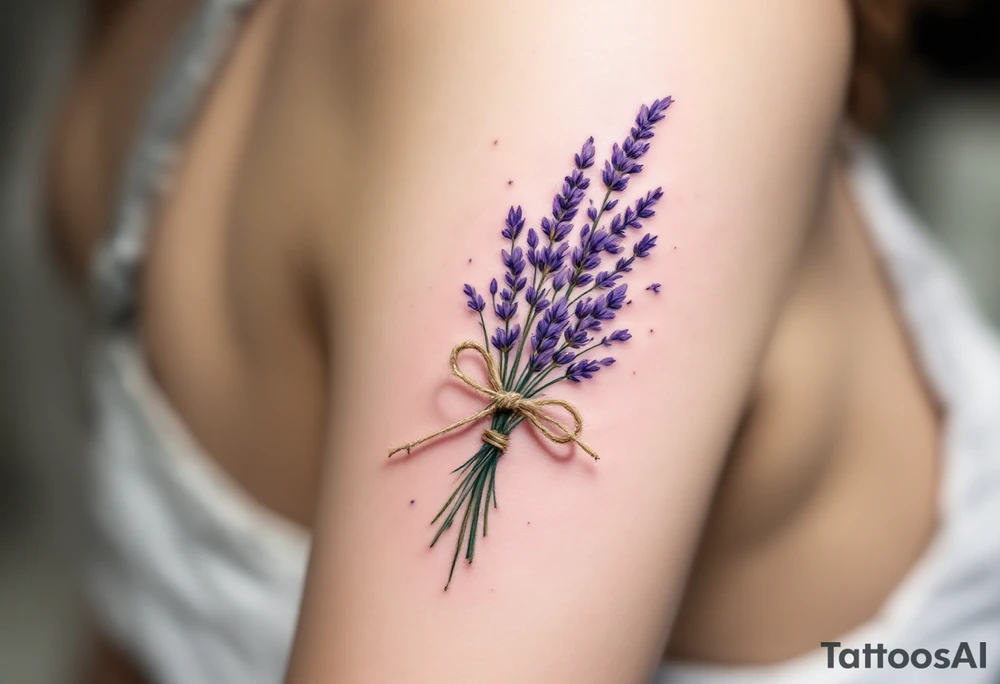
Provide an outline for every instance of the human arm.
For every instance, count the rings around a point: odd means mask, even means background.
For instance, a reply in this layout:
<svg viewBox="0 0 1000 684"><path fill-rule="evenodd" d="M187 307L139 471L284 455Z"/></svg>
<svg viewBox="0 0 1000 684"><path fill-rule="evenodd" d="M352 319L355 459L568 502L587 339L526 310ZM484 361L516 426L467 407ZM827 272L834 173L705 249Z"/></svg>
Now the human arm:
<svg viewBox="0 0 1000 684"><path fill-rule="evenodd" d="M758 3L508 3L488 6L441 1L422 3L384 2L371 5L356 42L367 79L358 90L349 171L337 177L352 197L334 189L317 204L329 227L321 254L332 340L330 442L301 622L288 682L633 682L641 681L661 655L715 482L753 382L782 293L822 194L848 66L845 11L839 2L783 2L763 13ZM444 593L457 524L430 550L431 520L457 480L450 472L479 448L479 428L439 439L388 460L387 446L423 435L482 408L484 399L451 380L447 355L458 341L482 338L477 316L463 307L462 283L484 287L500 271L501 227L509 205L521 205L536 229L583 141L593 134L599 147L589 196L601 201L598 169L615 141L621 143L640 104L667 95L676 97L626 196L663 186L665 195L640 234L629 233L626 248L646 231L659 236L656 252L628 275L630 300L614 326L628 327L634 337L614 352L617 362L586 383L555 385L550 395L571 401L586 419L582 439L603 457L596 463L579 449L552 448L526 423L513 434L495 475L498 501L471 565L461 563ZM468 373L483 377L473 357ZM643 288L661 282L659 295Z"/></svg>

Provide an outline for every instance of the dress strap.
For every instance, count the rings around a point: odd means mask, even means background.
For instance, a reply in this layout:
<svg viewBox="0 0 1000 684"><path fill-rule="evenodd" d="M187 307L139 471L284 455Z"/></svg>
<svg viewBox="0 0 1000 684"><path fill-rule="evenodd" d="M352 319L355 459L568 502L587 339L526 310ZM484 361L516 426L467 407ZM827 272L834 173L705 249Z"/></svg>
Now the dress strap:
<svg viewBox="0 0 1000 684"><path fill-rule="evenodd" d="M126 163L109 231L95 253L91 267L91 293L100 319L109 325L128 324L134 317L136 305L136 287L154 217L160 200L169 185L185 138L216 76L224 64L241 26L257 0L204 0L178 38L155 84Z"/></svg>

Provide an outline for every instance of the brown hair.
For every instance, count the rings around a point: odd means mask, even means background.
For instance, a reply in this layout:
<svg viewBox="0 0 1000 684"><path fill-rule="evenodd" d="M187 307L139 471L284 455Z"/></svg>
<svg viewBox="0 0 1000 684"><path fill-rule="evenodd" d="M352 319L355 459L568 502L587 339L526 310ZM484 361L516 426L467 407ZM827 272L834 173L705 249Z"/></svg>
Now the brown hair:
<svg viewBox="0 0 1000 684"><path fill-rule="evenodd" d="M858 127L868 130L875 128L883 119L888 111L892 82L908 45L913 0L851 0L855 28L854 64L848 95L848 114Z"/></svg>

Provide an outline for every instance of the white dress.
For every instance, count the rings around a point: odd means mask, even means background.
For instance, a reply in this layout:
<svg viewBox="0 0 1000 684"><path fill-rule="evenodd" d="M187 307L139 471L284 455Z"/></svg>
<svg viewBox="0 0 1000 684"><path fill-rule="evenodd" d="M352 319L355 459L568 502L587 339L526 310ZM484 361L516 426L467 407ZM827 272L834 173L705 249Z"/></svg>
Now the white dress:
<svg viewBox="0 0 1000 684"><path fill-rule="evenodd" d="M93 452L94 516L98 541L88 571L88 592L97 620L159 684L280 684L296 620L309 549L308 532L259 506L209 460L178 419L149 374L133 329L135 289L153 209L170 176L177 147L253 0L207 0L180 41L155 95L132 155L114 226L94 262L94 293L106 322L95 349L94 380L98 418ZM956 272L896 196L871 148L858 144L853 169L855 191L888 269L923 368L946 410L941 527L934 542L873 621L838 639L845 648L883 643L890 648L954 648L968 641L978 657L979 642L987 642L986 669L827 669L824 648L773 667L732 668L672 663L657 672L653 681L680 684L944 683L1000 683L1000 345L967 296Z"/></svg>

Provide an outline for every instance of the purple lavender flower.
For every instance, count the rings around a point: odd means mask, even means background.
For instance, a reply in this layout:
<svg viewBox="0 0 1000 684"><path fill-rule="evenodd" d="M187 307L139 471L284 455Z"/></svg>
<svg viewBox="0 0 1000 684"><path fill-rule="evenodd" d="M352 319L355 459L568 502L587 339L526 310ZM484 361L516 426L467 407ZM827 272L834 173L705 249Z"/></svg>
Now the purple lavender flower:
<svg viewBox="0 0 1000 684"><path fill-rule="evenodd" d="M601 367L601 363L594 360L583 360L578 362L570 364L567 368L565 378L573 382L581 382L582 379L591 379L595 373L599 371Z"/></svg>
<svg viewBox="0 0 1000 684"><path fill-rule="evenodd" d="M614 288L607 296L606 302L609 309L616 310L620 309L625 302L628 284L623 284Z"/></svg>
<svg viewBox="0 0 1000 684"><path fill-rule="evenodd" d="M519 276L523 272L524 264L523 250L519 247L515 247L510 253L506 250L501 250L502 262L509 270L509 272L515 276Z"/></svg>
<svg viewBox="0 0 1000 684"><path fill-rule="evenodd" d="M640 197L636 202L635 209L627 206L623 213L614 217L609 227L610 233L618 237L624 237L628 228L640 229L642 225L639 219L648 219L655 215L655 211L651 208L656 205L663 196L662 187L647 193L645 197Z"/></svg>
<svg viewBox="0 0 1000 684"><path fill-rule="evenodd" d="M592 181L583 173L595 166L596 148L593 136L587 139L574 157L574 166L552 199L551 210L536 226L526 229L525 246L518 244L526 225L523 207L510 205L500 235L509 242L500 252L504 273L488 282L492 310L501 324L490 337L483 315L487 302L470 283L463 288L468 308L478 313L486 352L499 356L491 383L498 383L497 392L516 393L526 400L544 393L548 387L564 380L578 383L593 378L597 372L616 363L614 357L583 358L594 349L627 342L633 336L624 328L605 333L601 330L622 311L627 295L626 275L632 271L637 259L645 259L656 245L656 237L648 233L633 243L628 255L623 244L630 230L639 231L663 196L661 187L647 192L602 225L603 215L616 209L632 178L644 170L642 160L650 149L655 127L673 100L667 97L642 106L626 139L613 147L599 174L605 188L601 202L590 201L585 213L587 221L580 226L574 247L569 239ZM466 559L472 562L479 521L485 537L490 498L496 507L494 482L503 440L526 418L513 402L502 409L492 407L492 424L478 452L455 472L461 477L455 492L432 522L440 521L432 547L466 507L449 575L450 583L462 545L467 544ZM568 436L596 459L597 454L573 435ZM602 267L603 260L614 258L615 265ZM407 450L422 440L400 447ZM647 288L658 292L658 283Z"/></svg>
<svg viewBox="0 0 1000 684"><path fill-rule="evenodd" d="M613 167L610 161L606 161L605 166L602 172L602 181L607 188L613 192L623 192L627 187L629 178L624 175Z"/></svg>
<svg viewBox="0 0 1000 684"><path fill-rule="evenodd" d="M530 357L529 362L529 367L532 372L538 373L544 371L554 359L554 353L551 349L540 353L537 352Z"/></svg>
<svg viewBox="0 0 1000 684"><path fill-rule="evenodd" d="M600 266L603 253L615 255L623 251L618 238L610 234L607 228L601 228L592 232L589 226L581 228L581 245L574 249L571 256L573 271L569 278L570 284L574 287L585 286L594 281L594 276L591 272ZM607 279L606 275L602 282Z"/></svg>
<svg viewBox="0 0 1000 684"><path fill-rule="evenodd" d="M648 219L655 215L655 211L651 209L662 198L663 194L662 186L652 191L648 191L645 198L640 198L636 203L636 211L639 218Z"/></svg>
<svg viewBox="0 0 1000 684"><path fill-rule="evenodd" d="M554 273L562 269L570 246L564 242L558 245L552 244L546 246L537 251L537 268L546 273Z"/></svg>
<svg viewBox="0 0 1000 684"><path fill-rule="evenodd" d="M519 277L515 276L511 273L507 273L505 276L505 283L512 289L515 294L523 290L527 283L527 278L523 276Z"/></svg>
<svg viewBox="0 0 1000 684"><path fill-rule="evenodd" d="M576 357L576 353L566 350L559 350L553 356L553 363L560 365L564 365L573 361Z"/></svg>
<svg viewBox="0 0 1000 684"><path fill-rule="evenodd" d="M552 204L552 218L543 218L541 222L541 231L553 243L563 240L572 230L571 222L578 212L579 205L583 200L590 181L577 169L564 179L561 193L554 196Z"/></svg>
<svg viewBox="0 0 1000 684"><path fill-rule="evenodd" d="M673 98L669 96L665 98L655 100L650 106L642 105L639 113L636 119L636 126L630 130L631 137L637 140L647 140L653 137L652 128L654 124L660 121L664 118L665 112L673 102Z"/></svg>
<svg viewBox="0 0 1000 684"><path fill-rule="evenodd" d="M549 301L545 296L544 291L537 291L533 286L529 286L526 291L525 296L525 300L528 305L533 307L537 313L544 311L549 305Z"/></svg>
<svg viewBox="0 0 1000 684"><path fill-rule="evenodd" d="M590 316L599 321L607 321L615 319L615 312L612 306L610 306L608 300L610 294L602 294L595 300L593 312Z"/></svg>
<svg viewBox="0 0 1000 684"><path fill-rule="evenodd" d="M558 292L566 286L572 274L570 269L566 268L559 271L554 277L552 282L554 290Z"/></svg>
<svg viewBox="0 0 1000 684"><path fill-rule="evenodd" d="M520 336L521 328L519 324L515 324L510 330L498 327L491 339L492 345L502 353L509 352L517 343Z"/></svg>
<svg viewBox="0 0 1000 684"><path fill-rule="evenodd" d="M538 323L531 341L534 352L529 362L529 366L533 369L539 370L547 366L552 357L555 348L558 341L569 321L568 302L565 297L561 297L553 303L551 307L547 309Z"/></svg>
<svg viewBox="0 0 1000 684"><path fill-rule="evenodd" d="M595 277L595 287L601 289L605 289L613 287L622 276L622 273L615 271L602 271Z"/></svg>
<svg viewBox="0 0 1000 684"><path fill-rule="evenodd" d="M502 236L507 239L514 241L518 238L524 225L524 220L521 206L515 207L511 206L505 221L505 227L502 232Z"/></svg>
<svg viewBox="0 0 1000 684"><path fill-rule="evenodd" d="M495 308L495 313L498 318L503 321L511 321L516 315L518 307L518 303L515 301L502 300Z"/></svg>
<svg viewBox="0 0 1000 684"><path fill-rule="evenodd" d="M659 294L661 286L661 284L659 283L653 283L647 287L646 290L654 292L655 294Z"/></svg>
<svg viewBox="0 0 1000 684"><path fill-rule="evenodd" d="M568 348L577 349L581 348L591 341L592 338L587 334L587 328L581 325L580 320L572 326L567 328L564 334L565 344Z"/></svg>
<svg viewBox="0 0 1000 684"><path fill-rule="evenodd" d="M595 304L593 297L587 297L578 301L574 309L574 315L577 319L582 320L592 316Z"/></svg>
<svg viewBox="0 0 1000 684"><path fill-rule="evenodd" d="M620 147L616 144L613 148L611 159L606 162L602 174L602 181L610 192L621 192L626 189L631 176L640 173L643 167L636 162L649 150L650 143L646 142L652 138L654 125L664 118L664 113L673 101L671 97L656 100L649 106L643 105L635 120L636 124L630 131L630 137L625 140Z"/></svg>
<svg viewBox="0 0 1000 684"><path fill-rule="evenodd" d="M482 296L477 293L475 289L471 285L465 284L463 288L463 293L468 297L467 306L472 310L476 312L482 312L485 308L485 301Z"/></svg>
<svg viewBox="0 0 1000 684"><path fill-rule="evenodd" d="M593 135L584 144L580 153L575 156L575 162L578 170L584 170L589 168L593 165L596 152Z"/></svg>
<svg viewBox="0 0 1000 684"><path fill-rule="evenodd" d="M646 234L641 240L634 245L633 250L634 255L639 258L646 258L649 254L650 250L656 245L656 237L649 234Z"/></svg>
<svg viewBox="0 0 1000 684"><path fill-rule="evenodd" d="M550 219L546 217L541 220L541 232L549 238L550 243L560 242L568 236L572 230L572 224L567 221L561 222L550 221Z"/></svg>

